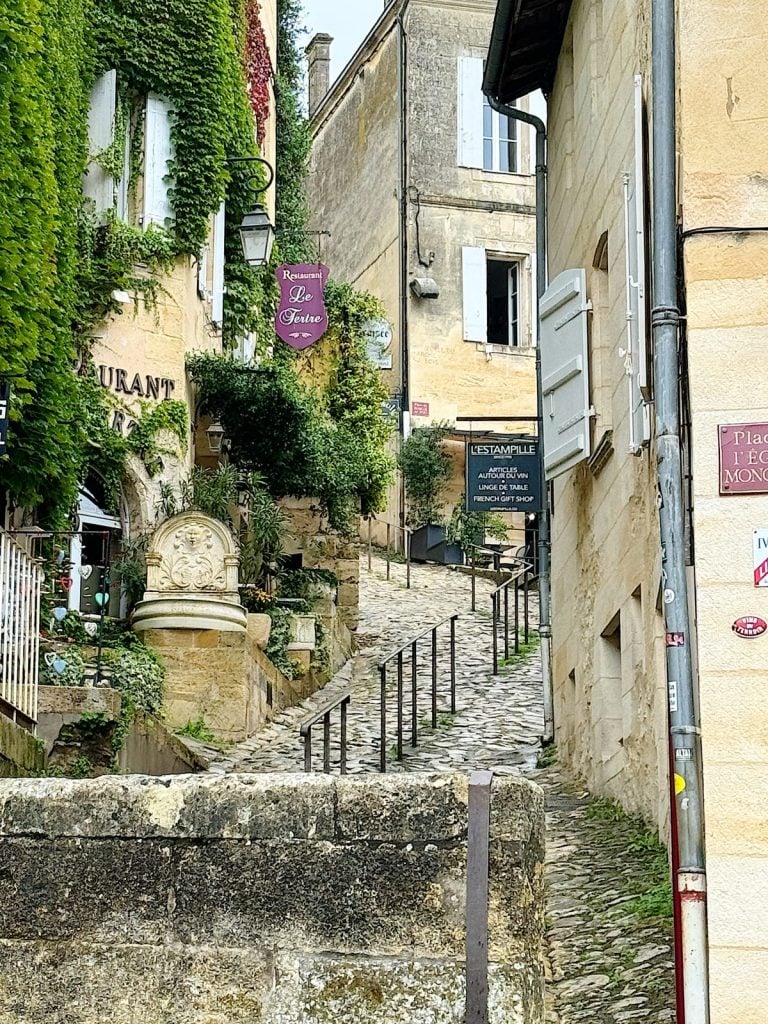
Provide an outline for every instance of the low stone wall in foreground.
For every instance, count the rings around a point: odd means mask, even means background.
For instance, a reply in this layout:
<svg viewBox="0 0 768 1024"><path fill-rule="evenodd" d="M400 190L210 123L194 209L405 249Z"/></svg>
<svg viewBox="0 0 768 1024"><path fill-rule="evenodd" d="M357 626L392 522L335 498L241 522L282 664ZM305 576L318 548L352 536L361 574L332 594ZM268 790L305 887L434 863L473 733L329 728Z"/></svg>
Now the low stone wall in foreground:
<svg viewBox="0 0 768 1024"><path fill-rule="evenodd" d="M418 1024L461 1024L464 1020L467 782L463 776L324 777L256 776L10 780L0 784L0 1024ZM490 858L490 1024L539 1024L543 1019L540 949L543 927L543 799L540 789L523 779L495 779L492 796Z"/></svg>

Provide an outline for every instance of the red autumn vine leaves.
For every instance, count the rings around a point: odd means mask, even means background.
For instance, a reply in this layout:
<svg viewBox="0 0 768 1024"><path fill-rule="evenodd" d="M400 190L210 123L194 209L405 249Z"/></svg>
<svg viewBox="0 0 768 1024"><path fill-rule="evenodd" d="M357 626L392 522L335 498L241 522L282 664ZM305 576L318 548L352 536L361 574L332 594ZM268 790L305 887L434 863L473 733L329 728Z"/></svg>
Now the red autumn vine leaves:
<svg viewBox="0 0 768 1024"><path fill-rule="evenodd" d="M259 0L247 0L245 13L246 21L245 69L249 100L256 119L257 129L257 139L260 146L264 141L266 125L270 110L270 85L274 72L268 47L261 21Z"/></svg>

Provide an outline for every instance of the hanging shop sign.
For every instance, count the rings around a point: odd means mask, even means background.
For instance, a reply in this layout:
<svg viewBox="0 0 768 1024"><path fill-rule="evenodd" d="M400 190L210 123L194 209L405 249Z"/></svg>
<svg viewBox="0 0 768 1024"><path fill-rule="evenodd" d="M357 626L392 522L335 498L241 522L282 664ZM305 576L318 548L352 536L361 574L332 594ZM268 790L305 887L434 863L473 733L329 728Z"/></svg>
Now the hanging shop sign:
<svg viewBox="0 0 768 1024"><path fill-rule="evenodd" d="M384 370L391 370L393 366L393 358L391 350L393 339L393 330L386 320L380 319L375 319L366 322L362 328L362 335L366 345L368 357L377 368Z"/></svg>
<svg viewBox="0 0 768 1024"><path fill-rule="evenodd" d="M0 381L0 455L4 454L7 449L7 434L9 418L9 408L11 388L9 382L5 381Z"/></svg>
<svg viewBox="0 0 768 1024"><path fill-rule="evenodd" d="M329 275L329 268L321 264L300 264L296 265L283 265L277 268L276 275L280 290L280 297L275 322L276 333L287 344L297 350L304 350L320 340L328 329L329 321L324 299L325 286Z"/></svg>
<svg viewBox="0 0 768 1024"><path fill-rule="evenodd" d="M492 442L468 442L466 456L466 490L467 512L531 512L541 508L541 485L538 440L534 438Z"/></svg>
<svg viewBox="0 0 768 1024"><path fill-rule="evenodd" d="M765 634L768 629L768 623L761 618L753 615L741 617L734 622L732 629L739 636L743 638L756 638Z"/></svg>
<svg viewBox="0 0 768 1024"><path fill-rule="evenodd" d="M724 495L768 493L768 422L719 426L720 467L720 493Z"/></svg>

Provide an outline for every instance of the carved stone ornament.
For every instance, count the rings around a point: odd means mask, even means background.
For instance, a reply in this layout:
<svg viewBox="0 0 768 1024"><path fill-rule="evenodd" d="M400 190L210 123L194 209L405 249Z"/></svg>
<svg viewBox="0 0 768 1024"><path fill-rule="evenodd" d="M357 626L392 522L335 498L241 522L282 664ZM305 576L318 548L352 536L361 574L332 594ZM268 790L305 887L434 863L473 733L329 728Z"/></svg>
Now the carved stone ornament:
<svg viewBox="0 0 768 1024"><path fill-rule="evenodd" d="M147 556L147 593L134 612L134 628L139 629L173 628L245 630L246 614L239 601L238 584L238 568L239 560L235 538L223 523L197 512L188 512L171 518L160 526L153 537Z"/></svg>

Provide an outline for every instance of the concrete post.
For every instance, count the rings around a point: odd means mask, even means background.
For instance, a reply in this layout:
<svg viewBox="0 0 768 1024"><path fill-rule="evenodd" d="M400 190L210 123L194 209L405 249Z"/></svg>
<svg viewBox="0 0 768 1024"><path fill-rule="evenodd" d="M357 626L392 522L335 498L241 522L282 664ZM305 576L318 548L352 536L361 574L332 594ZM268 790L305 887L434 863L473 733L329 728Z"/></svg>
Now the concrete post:
<svg viewBox="0 0 768 1024"><path fill-rule="evenodd" d="M308 102L309 118L313 116L327 94L330 86L330 75L331 45L334 39L329 34L318 33L311 40L305 51L308 58L309 80L309 95Z"/></svg>

